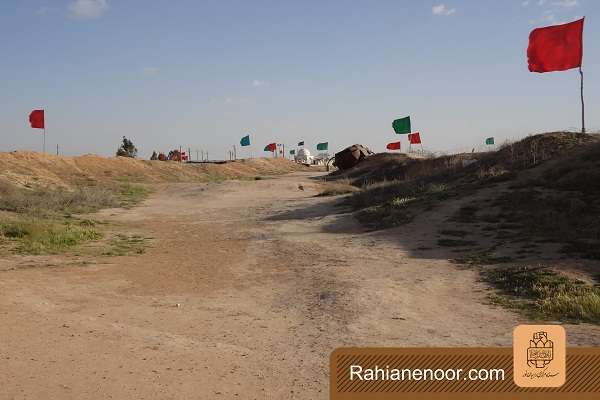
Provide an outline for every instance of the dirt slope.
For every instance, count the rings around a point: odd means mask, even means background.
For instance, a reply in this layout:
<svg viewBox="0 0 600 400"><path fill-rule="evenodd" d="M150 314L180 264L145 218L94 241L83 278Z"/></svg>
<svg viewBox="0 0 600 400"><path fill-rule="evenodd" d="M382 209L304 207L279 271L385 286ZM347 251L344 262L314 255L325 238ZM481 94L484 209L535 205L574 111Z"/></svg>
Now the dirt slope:
<svg viewBox="0 0 600 400"><path fill-rule="evenodd" d="M537 166L546 161L559 158L565 158L577 150L600 143L600 134L583 134L571 132L552 132L529 136L519 141L502 145L496 151L472 153L453 154L430 158L414 158L401 153L379 153L371 156L354 168L342 171L335 171L327 177L331 180L342 179L348 179L353 185L362 186L377 182L393 180L409 180L422 178L434 175L444 175L449 181L458 179L470 175L500 174L522 170Z"/></svg>
<svg viewBox="0 0 600 400"><path fill-rule="evenodd" d="M176 162L166 162L143 160L120 157L114 157L108 158L95 155L87 155L75 157L65 157L33 152L12 152L8 153L0 153L0 178L7 181L21 185L30 185L34 184L67 186L77 183L82 184L105 180L122 179L149 182L198 181L205 181L217 178L248 177L263 175L271 175L306 169L306 167L281 158L258 158L220 164L184 164Z"/></svg>

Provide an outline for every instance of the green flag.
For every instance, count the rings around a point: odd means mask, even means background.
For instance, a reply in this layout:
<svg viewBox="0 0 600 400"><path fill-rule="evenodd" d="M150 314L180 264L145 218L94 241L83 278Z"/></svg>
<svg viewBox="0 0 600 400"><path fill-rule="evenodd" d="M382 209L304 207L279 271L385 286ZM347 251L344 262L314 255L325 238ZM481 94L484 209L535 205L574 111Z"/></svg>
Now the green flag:
<svg viewBox="0 0 600 400"><path fill-rule="evenodd" d="M295 149L293 149L289 151L290 155L295 155L296 152Z"/></svg>
<svg viewBox="0 0 600 400"><path fill-rule="evenodd" d="M316 148L318 149L316 150L324 151L328 150L328 142L321 142L323 143L318 143Z"/></svg>
<svg viewBox="0 0 600 400"><path fill-rule="evenodd" d="M488 137L490 138L486 138L485 143L487 145L494 145L495 141L494 143L494 137Z"/></svg>
<svg viewBox="0 0 600 400"><path fill-rule="evenodd" d="M250 135L245 135L247 136L242 137L240 141L241 146L249 146L250 144Z"/></svg>
<svg viewBox="0 0 600 400"><path fill-rule="evenodd" d="M403 118L394 120L392 124L392 126L396 134L403 134L410 133L411 131L411 127L410 116L408 116Z"/></svg>

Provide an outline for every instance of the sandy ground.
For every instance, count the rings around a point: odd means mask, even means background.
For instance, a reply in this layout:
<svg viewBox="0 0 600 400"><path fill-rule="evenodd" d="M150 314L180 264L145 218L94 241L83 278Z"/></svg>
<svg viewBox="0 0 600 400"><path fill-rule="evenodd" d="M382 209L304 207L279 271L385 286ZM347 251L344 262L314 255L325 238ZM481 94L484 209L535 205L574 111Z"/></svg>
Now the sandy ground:
<svg viewBox="0 0 600 400"><path fill-rule="evenodd" d="M101 257L83 262L65 257L12 257L0 261L0 399L327 399L329 353L338 346L510 346L513 326L526 321L519 315L487 304L487 289L474 270L455 266L439 249L420 253L414 249L435 245L436 223L452 210L441 209L406 226L382 232L364 232L334 199L314 197L318 190L307 174L298 173L274 179L203 184L178 184L155 194L142 206L129 210L105 210L95 218L124 220L154 238L146 254L122 257ZM566 327L570 346L600 344L600 328L583 324Z"/></svg>

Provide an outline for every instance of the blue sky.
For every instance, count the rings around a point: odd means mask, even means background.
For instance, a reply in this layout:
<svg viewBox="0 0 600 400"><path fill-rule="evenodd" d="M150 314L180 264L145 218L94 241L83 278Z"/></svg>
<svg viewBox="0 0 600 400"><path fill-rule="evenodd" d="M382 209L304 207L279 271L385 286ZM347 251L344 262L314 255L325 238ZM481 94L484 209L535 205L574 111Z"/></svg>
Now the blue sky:
<svg viewBox="0 0 600 400"><path fill-rule="evenodd" d="M410 1L394 0L366 1L92 0L5 0L0 3L0 74L2 82L0 93L0 151L41 149L41 133L28 127L27 116L32 108L46 108L47 147L53 150L58 142L62 154L114 154L122 134L132 138L142 157L181 146L207 150L212 158L226 158L227 150L246 133L251 133L254 155L261 155L265 144L275 141L291 145L302 139L312 148L320 141L329 141L331 151L359 142L379 151L385 150L385 143L399 139L390 128L393 119L411 114L414 131L420 131L425 148L438 151L458 151L480 146L486 136L494 136L498 142L550 130L580 127L579 76L576 70L538 75L528 72L525 53L531 28L569 21L585 15L584 63L588 128L600 129L600 115L594 112L600 105L600 38L600 2L592 0L550 0Z"/></svg>

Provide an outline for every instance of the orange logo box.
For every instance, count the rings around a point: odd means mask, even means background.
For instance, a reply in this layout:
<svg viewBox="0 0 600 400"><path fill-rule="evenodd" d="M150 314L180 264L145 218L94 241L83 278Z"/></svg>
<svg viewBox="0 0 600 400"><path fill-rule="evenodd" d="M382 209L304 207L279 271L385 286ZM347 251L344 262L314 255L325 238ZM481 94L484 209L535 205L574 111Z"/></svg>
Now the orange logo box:
<svg viewBox="0 0 600 400"><path fill-rule="evenodd" d="M566 381L566 334L564 328L559 325L518 325L513 332L513 345L514 381L517 386L524 387L561 387Z"/></svg>

